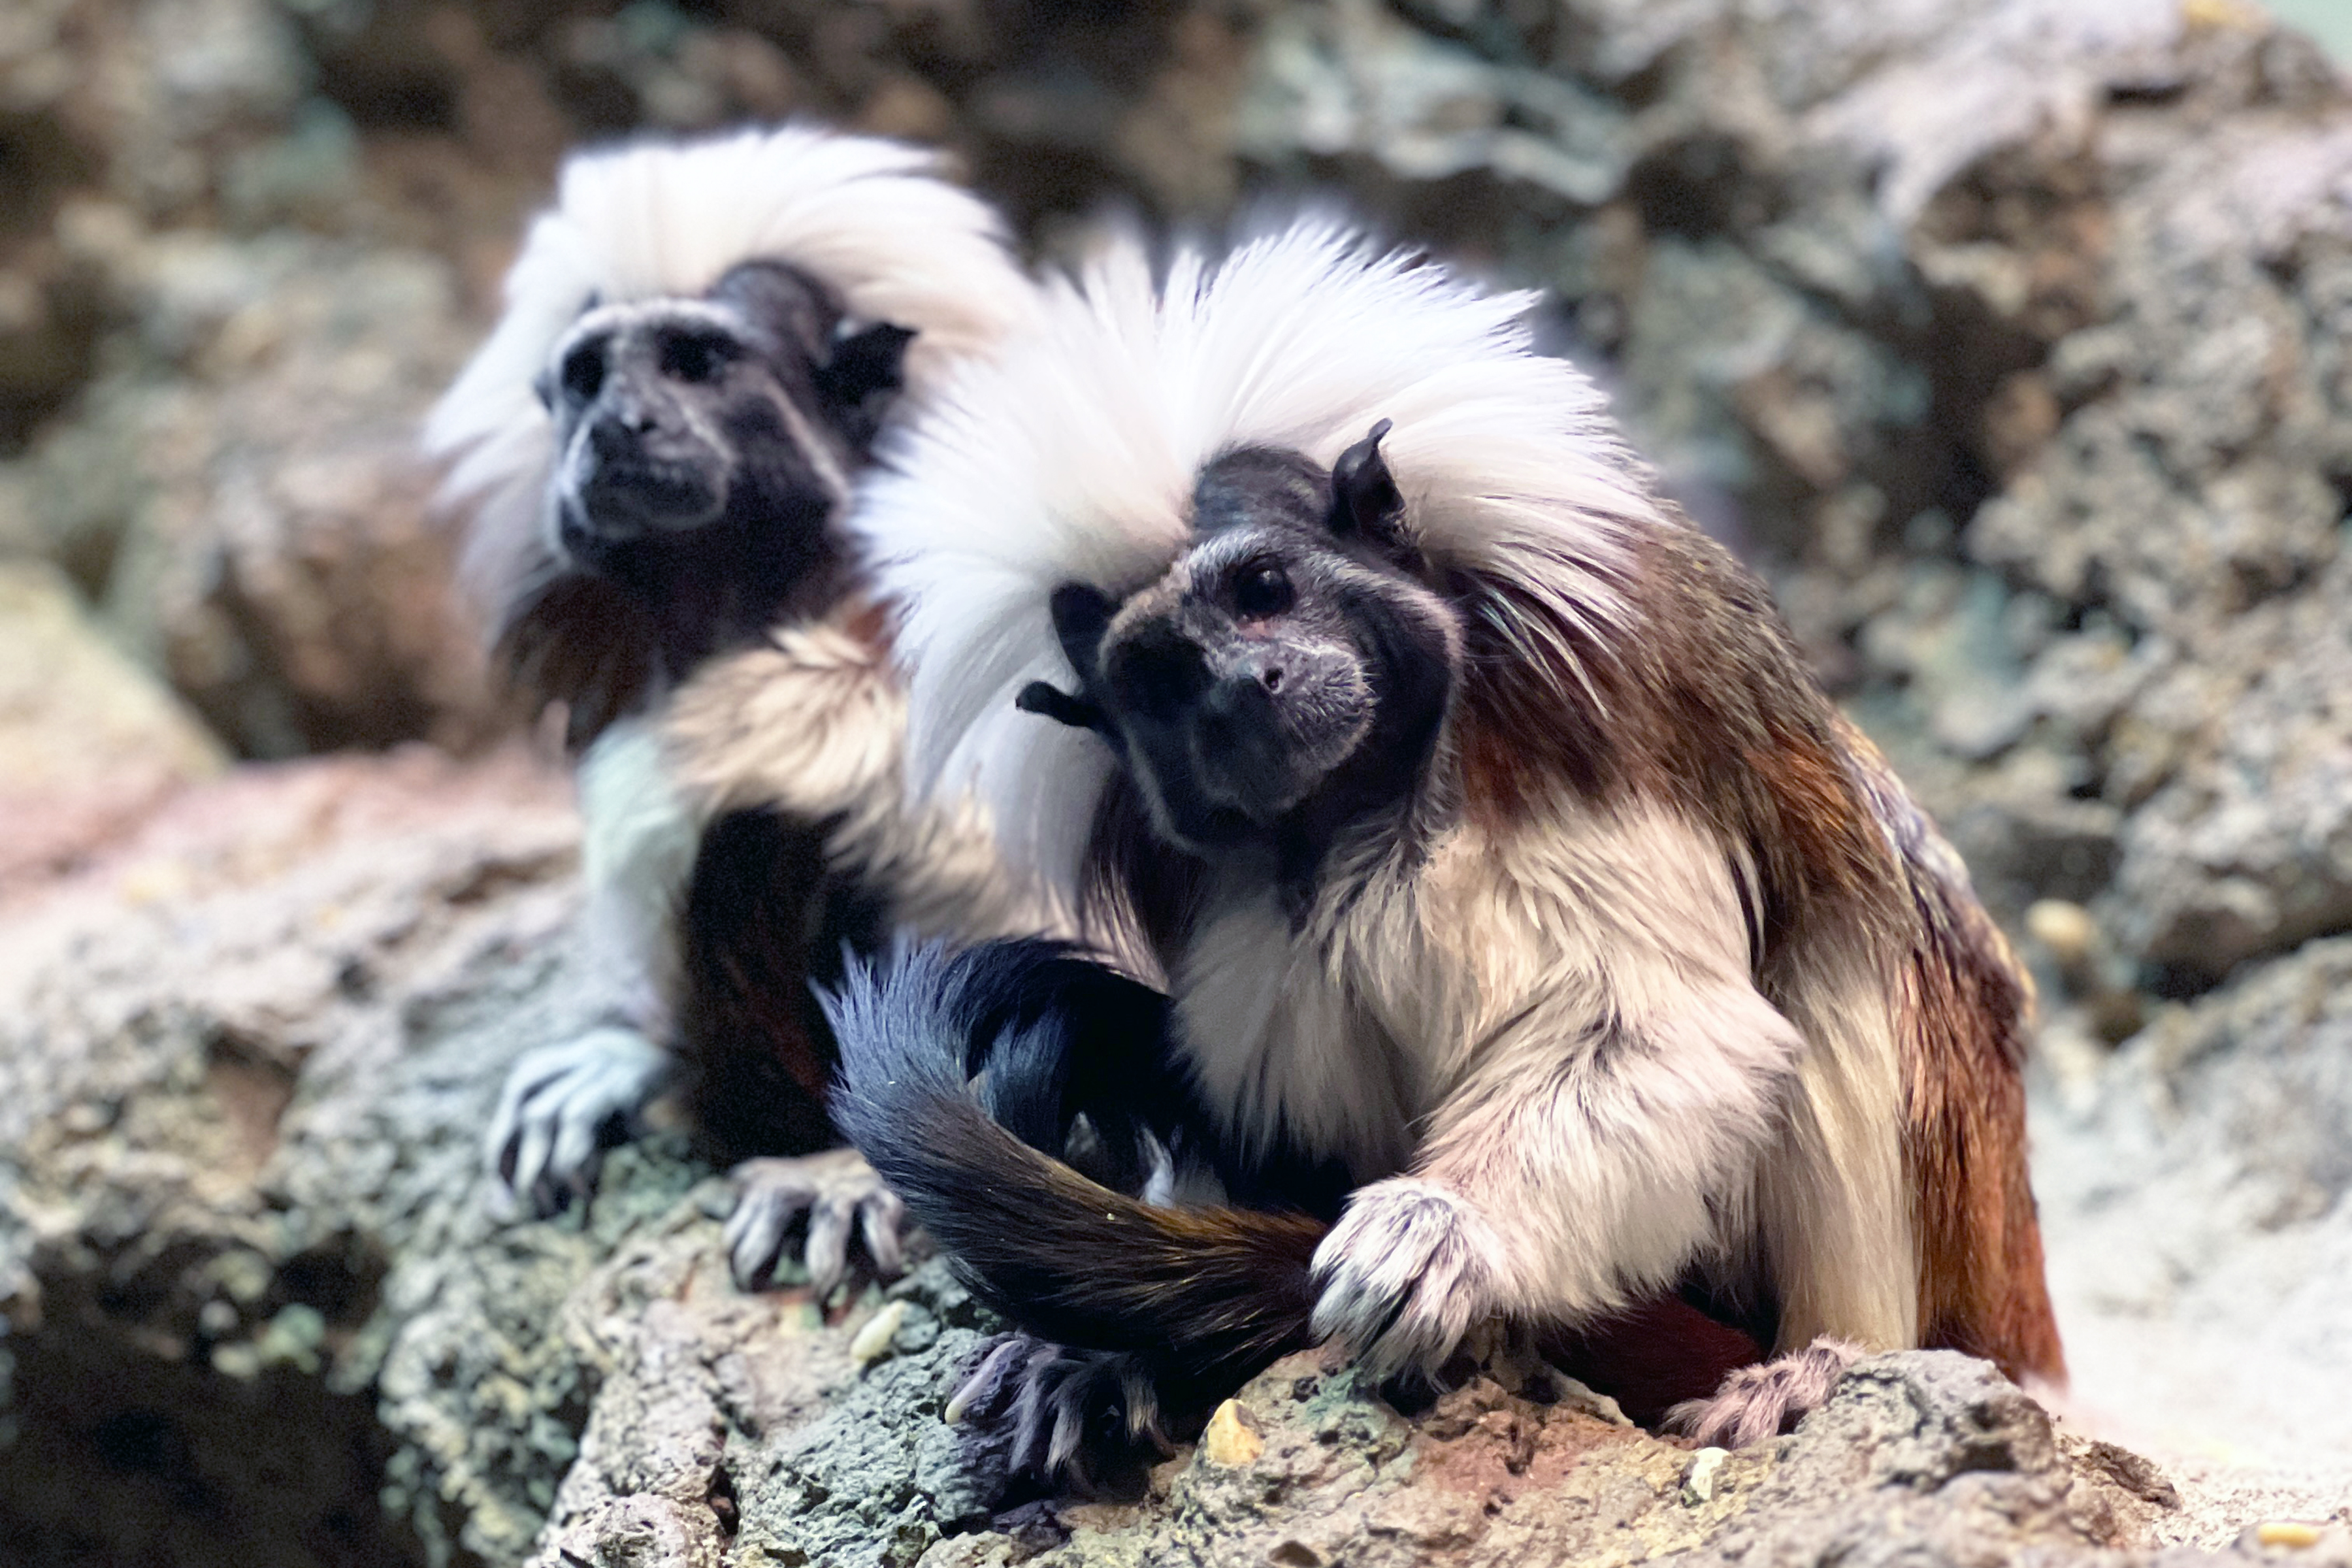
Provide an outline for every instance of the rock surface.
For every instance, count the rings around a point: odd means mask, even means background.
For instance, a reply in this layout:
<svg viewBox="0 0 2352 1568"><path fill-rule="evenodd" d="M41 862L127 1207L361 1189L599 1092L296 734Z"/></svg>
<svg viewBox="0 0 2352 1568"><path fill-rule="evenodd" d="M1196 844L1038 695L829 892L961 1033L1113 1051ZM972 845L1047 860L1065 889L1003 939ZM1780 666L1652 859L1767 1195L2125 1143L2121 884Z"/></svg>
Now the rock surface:
<svg viewBox="0 0 2352 1568"><path fill-rule="evenodd" d="M2340 1289L2352 1266L2352 941L2334 937L2257 967L2233 985L2189 1005L2166 1006L2103 1075L2053 1087L2037 1105L2038 1188L2048 1224L2052 1271L2085 1418L2163 1451L2225 1469L2265 1466L2352 1502L2352 1416L2336 1393L2352 1339Z"/></svg>
<svg viewBox="0 0 2352 1568"><path fill-rule="evenodd" d="M497 725L473 629L450 585L452 540L431 513L432 474L415 450L416 414L454 372L467 344L445 268L432 258L303 237L247 239L140 237L115 266L138 298L147 353L91 385L74 421L44 435L24 469L30 510L64 562L105 562L99 611L120 642L161 673L243 754L269 757L425 737L458 749L481 742Z"/></svg>
<svg viewBox="0 0 2352 1568"><path fill-rule="evenodd" d="M950 1371L979 1344L980 1316L934 1262L889 1293L908 1304L886 1352L860 1369L849 1344L881 1301L870 1291L828 1324L799 1290L747 1298L730 1284L717 1238L718 1189L658 1142L616 1158L588 1221L496 1228L484 1217L474 1138L508 1060L565 1026L572 830L557 788L513 758L464 769L416 752L379 763L304 763L184 794L142 832L0 933L9 962L0 1045L0 1266L12 1398L0 1521L31 1562L522 1561L547 1521L537 1560L605 1562L987 1562L1057 1535L1050 1560L1509 1561L1537 1540L1691 1549L1757 1519L1828 1451L1924 1498L1960 1468L2004 1472L2032 1495L1936 1528L2076 1545L2130 1539L2146 1525L2093 1470L2068 1469L2034 1407L1957 1357L1875 1363L1793 1447L1736 1455L1705 1506L1680 1500L1688 1454L1588 1415L1546 1388L1475 1383L1412 1425L1300 1362L1259 1380L1239 1406L1263 1446L1242 1464L1175 1463L1140 1505L1041 1510L992 1529L995 1456L936 1418ZM109 1476L110 1506L82 1507L89 1475Z"/></svg>
<svg viewBox="0 0 2352 1568"><path fill-rule="evenodd" d="M2167 1534L2218 1546L2253 1519L2226 1511L2183 1517L2146 1462L2069 1435L1980 1363L1937 1352L1866 1362L1797 1436L1714 1461L1696 1483L1689 1448L1641 1435L1542 1367L1504 1355L1411 1420L1310 1356L1271 1370L1219 1418L1223 1436L1159 1468L1128 1501L1017 1504L992 1443L939 1420L943 1395L990 1326L938 1261L821 1314L803 1288L747 1297L730 1283L719 1236L724 1186L663 1135L616 1153L589 1214L504 1227L488 1219L476 1142L491 1098L516 1054L586 1022L572 938L574 829L559 783L513 752L466 765L416 749L386 758L282 764L183 792L133 836L0 924L0 1533L26 1563L1513 1563L1559 1551L1582 1560L1973 1562L2149 1546ZM852 1348L886 1306L898 1320L884 1342Z"/></svg>
<svg viewBox="0 0 2352 1568"><path fill-rule="evenodd" d="M8 1461L0 1465L0 1532L26 1562L399 1563L417 1560L409 1511L380 1503L397 1447L376 1412L382 1298L412 1278L399 1248L417 1242L414 1268L433 1269L437 1230L467 1225L475 1153L458 1117L480 1112L482 1027L509 1032L526 1017L498 1004L541 985L570 905L573 826L562 790L511 759L466 773L427 752L306 764L182 792L133 838L11 915L0 955L0 1302L6 1320ZM562 1239L518 1247L506 1273L521 1280ZM488 1324L476 1322L467 1339L494 1355ZM546 1489L569 1447L538 1468Z"/></svg>

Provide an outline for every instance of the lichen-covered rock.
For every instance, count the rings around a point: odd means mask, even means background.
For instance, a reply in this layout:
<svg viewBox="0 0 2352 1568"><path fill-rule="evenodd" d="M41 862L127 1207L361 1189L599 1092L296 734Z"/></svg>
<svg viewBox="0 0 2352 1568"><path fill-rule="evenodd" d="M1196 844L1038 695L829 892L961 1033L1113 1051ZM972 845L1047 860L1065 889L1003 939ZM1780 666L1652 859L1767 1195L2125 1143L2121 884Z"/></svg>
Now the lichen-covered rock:
<svg viewBox="0 0 2352 1568"><path fill-rule="evenodd" d="M995 1495L1002 1458L939 1423L939 1387L979 1338L977 1310L936 1262L895 1289L899 1327L860 1365L851 1345L883 1301L869 1292L822 1321L801 1289L746 1297L730 1285L719 1238L724 1189L668 1135L616 1151L588 1214L505 1226L488 1214L478 1139L514 1056L585 1025L593 1003L572 947L576 828L561 781L510 752L466 766L415 748L389 756L254 768L179 794L142 828L0 923L0 1536L37 1562L165 1561L184 1564L523 1563L553 1511L551 1542L770 1537L824 1561L906 1561Z"/></svg>
<svg viewBox="0 0 2352 1568"><path fill-rule="evenodd" d="M36 1562L127 1561L251 1564L415 1561L415 1535L379 1498L399 1443L377 1415L372 1373L408 1242L428 1261L439 1231L473 1225L474 1131L486 1056L530 1018L511 1001L551 982L570 907L573 827L559 788L513 758L471 771L415 752L238 775L178 795L142 831L10 921L0 937L0 1339L9 1396L0 1413L0 1534ZM452 1394L444 1404L477 1454L497 1444ZM546 1278L549 1310L562 1299L522 1245L508 1282ZM568 1447L540 1458L545 1488L569 1457ZM518 1407L512 1422L534 1432L550 1417Z"/></svg>
<svg viewBox="0 0 2352 1568"><path fill-rule="evenodd" d="M0 1303L6 1321L0 1533L47 1563L163 1557L185 1565L357 1563L942 1564L976 1562L1500 1563L1560 1549L1617 1560L1736 1546L1736 1529L1832 1542L1872 1521L1949 1553L2145 1541L2150 1515L2056 1440L2038 1409L1977 1363L1926 1355L1868 1363L1797 1438L1730 1456L1695 1490L1688 1449L1644 1436L1541 1365L1506 1354L1410 1420L1316 1357L1293 1358L1242 1391L1216 1440L1159 1468L1131 1501L1007 1507L1000 1437L941 1421L941 1401L992 1326L937 1259L821 1317L804 1287L748 1296L730 1284L719 1237L725 1188L666 1133L617 1152L586 1214L501 1226L485 1207L478 1141L489 1101L516 1054L584 1022L590 997L571 943L574 829L557 782L512 753L465 766L420 751L249 771L181 793L145 826L0 930ZM100 1474L119 1501L83 1505Z"/></svg>
<svg viewBox="0 0 2352 1568"><path fill-rule="evenodd" d="M735 1289L714 1246L715 1203L678 1210L667 1224L624 1247L572 1298L565 1326L587 1362L600 1368L600 1391L574 1466L562 1486L534 1563L555 1568L569 1561L688 1563L761 1560L864 1565L908 1563L947 1531L982 1516L1003 1487L1002 1446L966 1442L939 1416L953 1373L982 1343L977 1309L936 1260L881 1293L868 1290L827 1321L801 1289L748 1297ZM886 1311L898 1324L873 1359L859 1363L853 1342Z"/></svg>
<svg viewBox="0 0 2352 1568"><path fill-rule="evenodd" d="M1208 1442L1155 1471L1148 1498L1126 1504L1058 1504L941 1545L921 1559L925 1568L1027 1562L1047 1568L1250 1563L1366 1565L1686 1563L1992 1562L2040 1552L2053 1560L2143 1542L2162 1504L2137 1494L2078 1439L2061 1440L2042 1409L1981 1363L1940 1352L1880 1358L1859 1365L1792 1438L1705 1458L1606 1418L1539 1366L1498 1364L1510 1387L1480 1374L1411 1422L1370 1399L1352 1374L1330 1373L1315 1355L1293 1357L1253 1382L1222 1415L1253 1439L1222 1457Z"/></svg>

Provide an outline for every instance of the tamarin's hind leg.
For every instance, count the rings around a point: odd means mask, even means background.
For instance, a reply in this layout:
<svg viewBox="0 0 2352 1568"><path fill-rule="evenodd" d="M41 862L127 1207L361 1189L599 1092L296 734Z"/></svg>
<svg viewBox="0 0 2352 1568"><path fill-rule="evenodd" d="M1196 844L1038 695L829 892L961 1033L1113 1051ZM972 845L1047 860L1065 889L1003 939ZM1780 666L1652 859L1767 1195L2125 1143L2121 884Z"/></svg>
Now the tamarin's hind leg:
<svg viewBox="0 0 2352 1568"><path fill-rule="evenodd" d="M853 1238L860 1237L876 1272L887 1279L902 1271L909 1225L903 1206L856 1150L840 1147L826 1110L835 1061L831 1034L810 987L839 979L845 948L871 949L882 940L886 916L878 898L826 867L823 830L764 810L722 816L707 828L690 880L683 925L686 986L680 1033L691 1118L706 1151L722 1159L745 1157L731 1172L737 1202L723 1233L733 1278L745 1290L770 1288L787 1256L804 1257L816 1299L823 1302L845 1277Z"/></svg>
<svg viewBox="0 0 2352 1568"><path fill-rule="evenodd" d="M1823 1403L1844 1372L1866 1352L1853 1342L1822 1336L1800 1351L1732 1372L1712 1396L1681 1403L1667 1413L1665 1426L1710 1446L1741 1447L1790 1431L1801 1417Z"/></svg>
<svg viewBox="0 0 2352 1568"><path fill-rule="evenodd" d="M1764 1348L1750 1333L1675 1295L1663 1295L1570 1329L1546 1330L1537 1342L1547 1362L1596 1391L1614 1399L1629 1420L1655 1430L1674 1406L1714 1394L1729 1375L1759 1361Z"/></svg>
<svg viewBox="0 0 2352 1568"><path fill-rule="evenodd" d="M795 1226L805 1221L804 1258L814 1299L822 1304L845 1277L853 1232L861 1241L877 1274L887 1279L903 1273L911 1234L904 1205L856 1150L844 1147L805 1156L751 1158L730 1173L737 1201L724 1229L724 1242L738 1287L751 1291L773 1285Z"/></svg>
<svg viewBox="0 0 2352 1568"><path fill-rule="evenodd" d="M1156 1378L1139 1357L1123 1353L1074 1349L1015 1331L991 1342L964 1375L944 1410L948 1421L1011 1426L1010 1473L1092 1491L1121 1459L1165 1457L1173 1451L1165 1429Z"/></svg>

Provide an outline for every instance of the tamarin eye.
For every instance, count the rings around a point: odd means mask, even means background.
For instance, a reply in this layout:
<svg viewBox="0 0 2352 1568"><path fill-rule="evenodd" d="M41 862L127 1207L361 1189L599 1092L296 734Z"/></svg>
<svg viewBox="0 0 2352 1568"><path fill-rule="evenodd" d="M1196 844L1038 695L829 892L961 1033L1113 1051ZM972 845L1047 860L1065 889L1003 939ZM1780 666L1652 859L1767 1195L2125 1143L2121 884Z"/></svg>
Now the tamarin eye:
<svg viewBox="0 0 2352 1568"><path fill-rule="evenodd" d="M565 395L579 404L593 402L600 391L605 374L605 359L603 343L595 342L580 345L565 357L561 367L561 382Z"/></svg>
<svg viewBox="0 0 2352 1568"><path fill-rule="evenodd" d="M1287 574L1278 563L1264 563L1244 569L1233 585L1236 613L1244 619L1265 619L1289 611L1295 601L1295 594Z"/></svg>
<svg viewBox="0 0 2352 1568"><path fill-rule="evenodd" d="M728 358L728 343L705 334L677 333L665 335L662 342L660 366L663 374L674 380L697 384L707 383L717 377Z"/></svg>

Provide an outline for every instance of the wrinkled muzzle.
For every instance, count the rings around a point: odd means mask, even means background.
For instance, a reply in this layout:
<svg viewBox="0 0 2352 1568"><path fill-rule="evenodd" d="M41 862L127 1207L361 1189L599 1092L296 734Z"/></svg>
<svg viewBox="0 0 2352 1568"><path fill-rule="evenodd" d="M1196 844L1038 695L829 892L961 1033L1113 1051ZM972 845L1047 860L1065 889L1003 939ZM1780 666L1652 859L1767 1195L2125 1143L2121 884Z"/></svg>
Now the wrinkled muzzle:
<svg viewBox="0 0 2352 1568"><path fill-rule="evenodd" d="M1315 791L1352 752L1370 725L1372 701L1359 662L1347 651L1235 640L1211 654L1194 645L1113 651L1114 691L1134 757L1167 825L1184 839L1200 844L1224 843L1270 828Z"/></svg>
<svg viewBox="0 0 2352 1568"><path fill-rule="evenodd" d="M691 440L651 439L610 419L591 424L575 441L559 516L560 543L568 551L591 557L610 547L692 531L717 520L726 510L728 468L716 453Z"/></svg>

